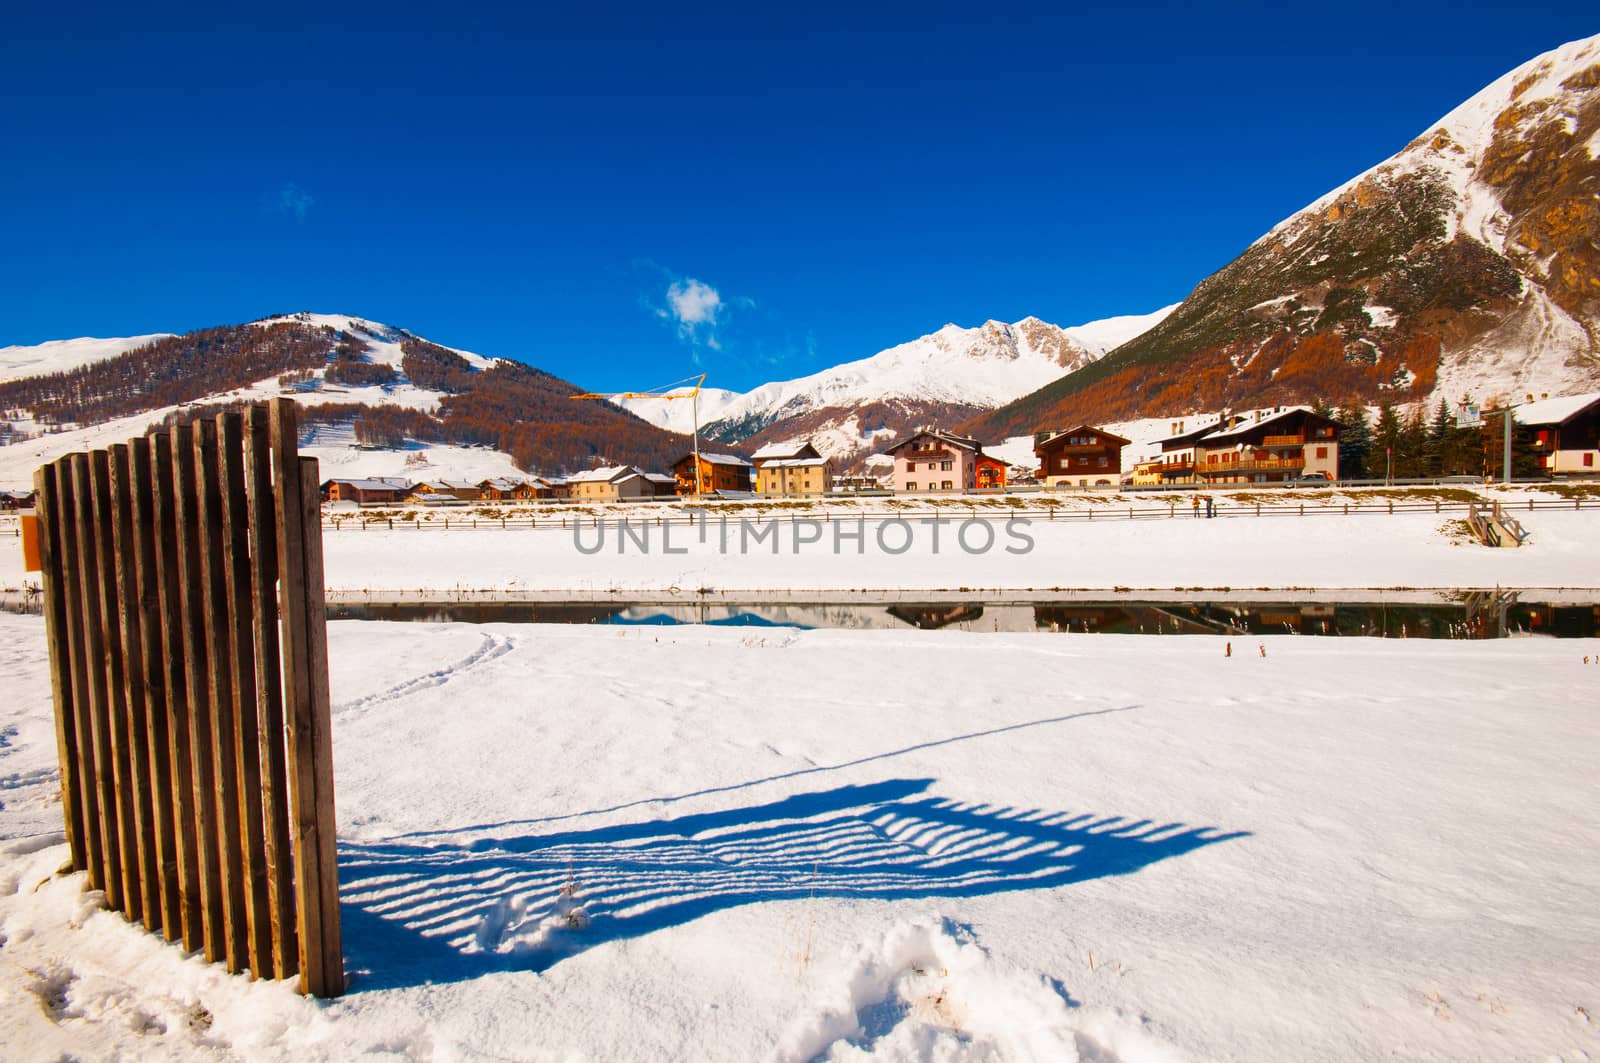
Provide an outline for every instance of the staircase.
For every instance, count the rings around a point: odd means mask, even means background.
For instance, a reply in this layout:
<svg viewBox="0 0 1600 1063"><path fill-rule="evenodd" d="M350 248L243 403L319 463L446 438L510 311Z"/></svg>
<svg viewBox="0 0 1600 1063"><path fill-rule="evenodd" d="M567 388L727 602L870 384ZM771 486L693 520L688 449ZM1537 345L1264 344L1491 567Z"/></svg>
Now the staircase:
<svg viewBox="0 0 1600 1063"><path fill-rule="evenodd" d="M1529 532L1513 517L1504 510L1499 501L1486 504L1474 503L1469 506L1468 523L1476 537L1485 545L1495 548L1509 548L1520 547L1529 537Z"/></svg>

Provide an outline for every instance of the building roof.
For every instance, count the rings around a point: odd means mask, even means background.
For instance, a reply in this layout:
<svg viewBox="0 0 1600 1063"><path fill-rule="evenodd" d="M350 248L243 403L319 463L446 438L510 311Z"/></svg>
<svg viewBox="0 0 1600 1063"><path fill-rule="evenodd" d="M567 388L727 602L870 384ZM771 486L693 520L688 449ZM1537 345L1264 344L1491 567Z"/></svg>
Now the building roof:
<svg viewBox="0 0 1600 1063"><path fill-rule="evenodd" d="M913 433L900 442L886 449L886 453L892 455L897 451L924 436L932 437L955 447L976 452L981 452L982 446L976 439L960 436L938 429L923 429Z"/></svg>
<svg viewBox="0 0 1600 1063"><path fill-rule="evenodd" d="M753 467L749 461L734 455L701 451L698 456L702 461L712 464L745 467ZM690 451L672 463L674 467L692 459L695 455Z"/></svg>
<svg viewBox="0 0 1600 1063"><path fill-rule="evenodd" d="M1085 431L1094 433L1107 439L1120 442L1124 446L1129 445L1132 441L1097 426L1085 423L1055 434L1036 444L1036 448L1047 446L1063 438L1070 438L1074 435Z"/></svg>
<svg viewBox="0 0 1600 1063"><path fill-rule="evenodd" d="M786 468L817 467L824 466L828 460L817 456L817 458L795 458L763 461L763 468Z"/></svg>
<svg viewBox="0 0 1600 1063"><path fill-rule="evenodd" d="M676 486L677 481L675 477L661 473L647 472L643 474L644 478L654 483L665 485L671 485Z"/></svg>
<svg viewBox="0 0 1600 1063"><path fill-rule="evenodd" d="M417 486L437 491L453 492L463 490L477 490L479 485L468 481L453 481L440 479L442 480L426 481Z"/></svg>
<svg viewBox="0 0 1600 1063"><path fill-rule="evenodd" d="M1516 422L1525 425L1548 425L1564 423L1600 401L1600 392L1556 397L1522 404L1514 408L1513 416Z"/></svg>
<svg viewBox="0 0 1600 1063"><path fill-rule="evenodd" d="M363 491L385 491L406 490L411 486L407 481L390 478L371 478L367 479L347 478L330 478L324 486L336 484L348 486Z"/></svg>
<svg viewBox="0 0 1600 1063"><path fill-rule="evenodd" d="M799 458L807 449L815 453L816 449L809 439L795 439L786 441L766 444L755 451L751 460L759 462Z"/></svg>
<svg viewBox="0 0 1600 1063"><path fill-rule="evenodd" d="M1202 436L1205 441L1220 441L1240 437L1259 427L1298 413L1315 415L1310 406L1290 406L1256 420L1249 418L1245 418L1231 428L1225 429L1219 428Z"/></svg>
<svg viewBox="0 0 1600 1063"><path fill-rule="evenodd" d="M566 480L570 483L606 483L615 482L633 476L645 475L635 467L625 465L602 467L570 475Z"/></svg>
<svg viewBox="0 0 1600 1063"><path fill-rule="evenodd" d="M494 478L482 481L477 485L481 488L491 489L503 491L511 491L522 485L519 482L504 478Z"/></svg>

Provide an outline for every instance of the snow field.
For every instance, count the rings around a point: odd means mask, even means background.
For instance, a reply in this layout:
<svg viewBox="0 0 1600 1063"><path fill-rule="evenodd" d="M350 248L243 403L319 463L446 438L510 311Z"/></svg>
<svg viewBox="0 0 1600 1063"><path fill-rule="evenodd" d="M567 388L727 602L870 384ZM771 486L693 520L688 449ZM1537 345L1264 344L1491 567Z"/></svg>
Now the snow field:
<svg viewBox="0 0 1600 1063"><path fill-rule="evenodd" d="M1223 651L1217 638L343 623L329 625L348 996L325 1004L225 975L98 908L79 876L52 877L62 858L41 621L0 615L0 779L0 929L1 1057L340 1059L1037 1059L1041 1060L1582 1058L1600 1053L1594 956L1600 948L1596 699L1600 642L1527 639L1471 643L1273 637Z"/></svg>

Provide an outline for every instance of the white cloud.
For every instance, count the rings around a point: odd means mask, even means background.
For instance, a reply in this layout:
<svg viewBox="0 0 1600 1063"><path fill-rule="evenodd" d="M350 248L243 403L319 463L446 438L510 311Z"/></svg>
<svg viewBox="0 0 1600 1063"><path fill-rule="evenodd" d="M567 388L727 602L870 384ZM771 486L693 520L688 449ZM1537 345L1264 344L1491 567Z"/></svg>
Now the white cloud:
<svg viewBox="0 0 1600 1063"><path fill-rule="evenodd" d="M280 213L299 222L304 222L308 212L316 200L293 182L286 182L280 190L277 207Z"/></svg>
<svg viewBox="0 0 1600 1063"><path fill-rule="evenodd" d="M668 289L667 298L672 315L679 323L692 328L699 325L714 325L724 304L717 290L711 286L693 278L671 283Z"/></svg>

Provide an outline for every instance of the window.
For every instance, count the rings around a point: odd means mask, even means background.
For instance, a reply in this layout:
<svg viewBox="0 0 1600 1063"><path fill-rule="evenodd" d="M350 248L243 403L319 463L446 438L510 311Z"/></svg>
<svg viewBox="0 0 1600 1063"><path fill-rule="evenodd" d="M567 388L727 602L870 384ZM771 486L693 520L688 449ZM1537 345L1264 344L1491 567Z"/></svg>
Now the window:
<svg viewBox="0 0 1600 1063"><path fill-rule="evenodd" d="M952 461L943 461L941 464L941 471L949 471L952 469L953 465Z"/></svg>
<svg viewBox="0 0 1600 1063"><path fill-rule="evenodd" d="M1098 458L1098 467L1103 468L1107 467L1108 463L1108 459L1105 455Z"/></svg>
<svg viewBox="0 0 1600 1063"><path fill-rule="evenodd" d="M952 482L947 480L942 482L941 489L948 490L952 489Z"/></svg>
<svg viewBox="0 0 1600 1063"><path fill-rule="evenodd" d="M1325 446L1320 446L1316 448L1316 457L1319 459L1323 459L1327 458L1327 454L1328 448Z"/></svg>
<svg viewBox="0 0 1600 1063"><path fill-rule="evenodd" d="M914 482L908 482L906 485L906 489L909 491L913 491L917 490L917 484Z"/></svg>
<svg viewBox="0 0 1600 1063"><path fill-rule="evenodd" d="M1586 467L1593 467L1594 463L1594 453L1588 452L1583 454L1583 465Z"/></svg>

